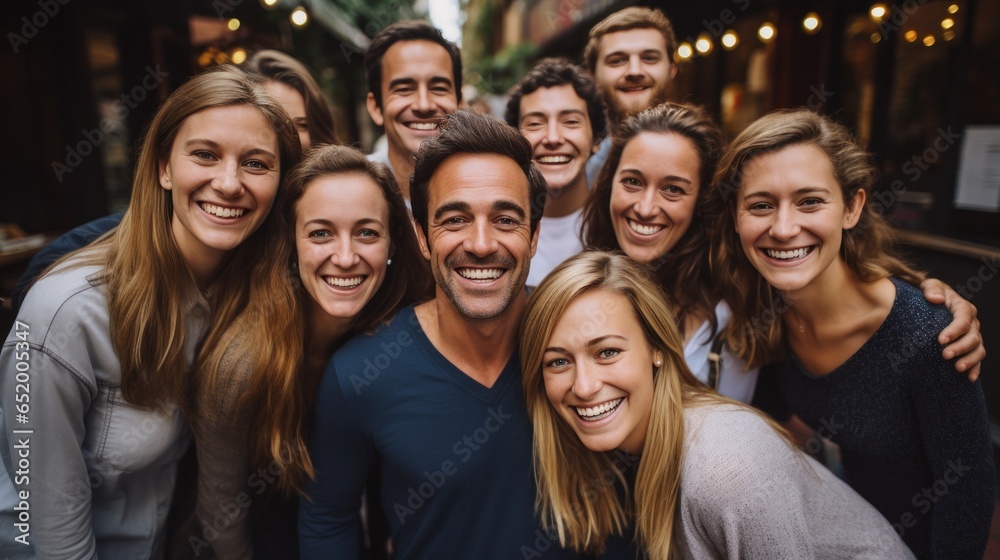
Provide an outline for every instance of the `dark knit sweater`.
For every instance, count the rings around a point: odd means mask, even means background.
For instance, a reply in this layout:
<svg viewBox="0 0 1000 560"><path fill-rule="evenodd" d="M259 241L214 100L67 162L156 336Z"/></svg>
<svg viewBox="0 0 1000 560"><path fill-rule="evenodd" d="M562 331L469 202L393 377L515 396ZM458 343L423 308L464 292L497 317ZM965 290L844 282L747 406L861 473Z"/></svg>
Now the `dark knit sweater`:
<svg viewBox="0 0 1000 560"><path fill-rule="evenodd" d="M971 383L942 358L937 335L952 319L943 306L930 305L916 288L892 277L897 292L891 311L881 326L855 354L830 373L816 377L807 372L793 354L778 370L781 392L791 411L841 447L846 481L889 520L918 558L982 558L989 531L994 501L994 470L984 395L980 383Z"/></svg>

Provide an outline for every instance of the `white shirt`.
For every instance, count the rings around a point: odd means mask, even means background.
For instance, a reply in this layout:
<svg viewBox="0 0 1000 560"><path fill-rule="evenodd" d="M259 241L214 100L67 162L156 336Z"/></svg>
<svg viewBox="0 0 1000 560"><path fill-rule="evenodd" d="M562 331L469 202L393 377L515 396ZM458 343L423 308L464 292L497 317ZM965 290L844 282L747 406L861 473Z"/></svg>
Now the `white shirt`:
<svg viewBox="0 0 1000 560"><path fill-rule="evenodd" d="M540 224L539 238L536 252L531 260L529 273L526 284L530 286L537 286L547 274L564 261L582 251L584 247L580 237L580 229L582 221L583 210L582 208L566 216L558 217L542 217Z"/></svg>

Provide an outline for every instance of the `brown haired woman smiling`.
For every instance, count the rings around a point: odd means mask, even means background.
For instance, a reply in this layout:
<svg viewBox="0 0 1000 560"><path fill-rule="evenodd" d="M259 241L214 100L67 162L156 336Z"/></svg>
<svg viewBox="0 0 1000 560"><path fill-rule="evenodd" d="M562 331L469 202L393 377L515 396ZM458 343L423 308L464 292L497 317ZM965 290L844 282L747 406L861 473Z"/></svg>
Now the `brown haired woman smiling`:
<svg viewBox="0 0 1000 560"><path fill-rule="evenodd" d="M196 347L209 320L209 309L239 296L269 226L268 216L283 175L300 158L300 146L283 110L263 92L258 81L239 69L224 66L191 79L166 100L147 130L137 164L131 204L117 231L54 265L31 289L0 355L4 395L26 394L24 415L15 417L15 408L4 402L0 450L6 469L1 507L4 518L0 555L76 558L162 557L177 462L190 442L178 404L186 401ZM15 489L30 506L30 547L14 541ZM30 442L30 477L18 475L19 439L10 435L15 428L30 431L22 440ZM27 364L30 378L23 382L12 374Z"/></svg>
<svg viewBox="0 0 1000 560"><path fill-rule="evenodd" d="M912 551L921 558L982 558L994 505L994 470L985 402L981 386L955 374L937 341L938 332L953 319L945 308L929 304L914 286L922 277L893 255L891 229L867 202L877 175L873 160L844 127L809 111L777 111L754 122L733 141L722 158L716 182L726 188L713 189L713 209L722 223L716 232L714 262L733 306L735 319L725 332L728 342L751 364L785 357L777 375L782 395L792 411L814 428L831 419L838 428L826 436L840 445L846 480L896 526Z"/></svg>

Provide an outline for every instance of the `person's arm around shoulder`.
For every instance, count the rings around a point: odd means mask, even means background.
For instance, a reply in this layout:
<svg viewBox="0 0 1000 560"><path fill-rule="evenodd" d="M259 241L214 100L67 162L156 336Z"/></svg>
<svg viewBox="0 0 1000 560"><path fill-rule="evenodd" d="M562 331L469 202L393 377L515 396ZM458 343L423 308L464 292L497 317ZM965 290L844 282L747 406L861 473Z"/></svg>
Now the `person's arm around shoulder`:
<svg viewBox="0 0 1000 560"><path fill-rule="evenodd" d="M31 320L21 317L15 324L0 354L0 392L2 396L3 426L1 455L9 478L18 494L18 506L25 514L15 510L20 519L26 518L24 540L30 544L39 558L96 559L96 543L92 528L90 477L81 449L86 435L85 415L97 393L93 372L78 371L70 367L51 350L35 343L44 333L35 331ZM4 540L16 538L23 532L14 528L15 535L4 535Z"/></svg>
<svg viewBox="0 0 1000 560"><path fill-rule="evenodd" d="M360 559L362 554L360 510L362 497L370 470L374 467L375 453L363 423L356 413L352 401L358 394L347 387L342 387L335 365L336 356L330 363L321 381L315 411L315 417L310 449L316 478L306 485L306 494L301 501L299 520L300 555L303 560L328 558L334 550L338 558Z"/></svg>
<svg viewBox="0 0 1000 560"><path fill-rule="evenodd" d="M981 373L981 364L986 354L981 333L976 307L943 282L936 279L926 279L920 286L927 301L936 304L944 304L953 317L953 321L939 333L938 341L944 348L940 353L946 361L958 357L954 364L954 368L958 373L966 372L970 381L976 381Z"/></svg>

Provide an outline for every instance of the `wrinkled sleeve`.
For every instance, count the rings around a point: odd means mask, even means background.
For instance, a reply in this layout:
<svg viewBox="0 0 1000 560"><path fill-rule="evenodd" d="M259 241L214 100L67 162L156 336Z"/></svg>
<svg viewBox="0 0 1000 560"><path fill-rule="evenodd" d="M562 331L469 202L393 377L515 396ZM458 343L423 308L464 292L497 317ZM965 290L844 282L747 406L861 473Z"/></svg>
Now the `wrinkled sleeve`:
<svg viewBox="0 0 1000 560"><path fill-rule="evenodd" d="M2 401L2 457L7 476L17 492L27 494L30 533L28 539L39 558L76 560L96 557L96 544L91 521L91 485L82 450L85 433L85 415L96 395L92 372L76 371L44 347L12 337L0 351L0 378ZM20 533L15 530L15 534L2 536L8 543ZM27 374L27 383L19 381L18 371ZM31 430L31 434L18 434L15 430ZM28 330L28 338L35 334ZM21 422L26 415L28 423ZM5 521L3 527L12 527Z"/></svg>
<svg viewBox="0 0 1000 560"><path fill-rule="evenodd" d="M301 502L299 525L301 559L325 559L334 553L338 558L351 559L361 558L362 550L360 512L361 500L369 474L374 464L375 450L364 428L365 420L355 413L357 393L341 387L334 362L330 362L321 383L317 401L311 451L317 478L307 485L306 495Z"/></svg>

